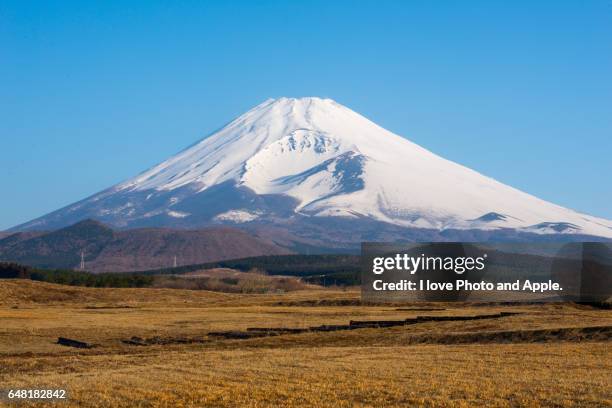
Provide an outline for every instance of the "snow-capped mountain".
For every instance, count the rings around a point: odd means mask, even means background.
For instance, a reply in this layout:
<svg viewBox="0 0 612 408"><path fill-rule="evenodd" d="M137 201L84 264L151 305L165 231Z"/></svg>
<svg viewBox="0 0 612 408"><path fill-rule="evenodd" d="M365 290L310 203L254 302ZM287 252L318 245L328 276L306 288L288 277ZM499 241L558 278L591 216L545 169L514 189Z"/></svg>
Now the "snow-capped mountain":
<svg viewBox="0 0 612 408"><path fill-rule="evenodd" d="M374 222L378 230L387 226L392 229L457 230L515 231L536 234L574 234L612 237L612 221L583 214L561 207L515 189L458 164L444 159L404 138L387 131L364 117L332 100L311 97L270 99L247 112L218 131L156 166L124 182L60 210L20 226L15 229L50 229L67 225L84 218L94 218L117 227L154 226L194 227L211 224L271 225L278 226L328 220L331 230L335 222L353 226L360 222Z"/></svg>

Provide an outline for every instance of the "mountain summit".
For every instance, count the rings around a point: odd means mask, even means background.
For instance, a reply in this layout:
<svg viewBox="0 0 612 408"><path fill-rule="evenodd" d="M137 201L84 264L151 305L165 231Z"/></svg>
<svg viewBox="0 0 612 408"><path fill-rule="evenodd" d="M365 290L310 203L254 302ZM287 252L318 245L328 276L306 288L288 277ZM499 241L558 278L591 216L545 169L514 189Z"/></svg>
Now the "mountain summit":
<svg viewBox="0 0 612 408"><path fill-rule="evenodd" d="M245 226L288 227L295 233L301 223L323 226L327 229L367 222L379 232L387 228L396 232L402 229L437 231L511 231L533 234L572 234L612 237L612 222L566 209L510 187L458 164L444 159L404 138L387 131L359 114L329 99L309 97L270 99L255 107L212 134L160 164L128 180L81 201L16 228L21 230L59 228L85 218L93 218L117 227L166 226L189 228L212 224L241 224ZM364 231L355 241L373 237Z"/></svg>

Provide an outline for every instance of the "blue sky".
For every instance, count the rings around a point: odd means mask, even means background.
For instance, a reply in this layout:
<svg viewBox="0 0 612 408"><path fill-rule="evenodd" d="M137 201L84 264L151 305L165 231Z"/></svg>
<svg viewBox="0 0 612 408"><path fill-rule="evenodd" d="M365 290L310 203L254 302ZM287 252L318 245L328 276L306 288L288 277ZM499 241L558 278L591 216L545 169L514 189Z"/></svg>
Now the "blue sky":
<svg viewBox="0 0 612 408"><path fill-rule="evenodd" d="M65 2L5 1L0 2L0 175L0 230L59 208L112 185L158 163L267 98L283 96L329 96L383 126L443 156L537 196L591 214L612 219L612 0L572 1L295 1Z"/></svg>

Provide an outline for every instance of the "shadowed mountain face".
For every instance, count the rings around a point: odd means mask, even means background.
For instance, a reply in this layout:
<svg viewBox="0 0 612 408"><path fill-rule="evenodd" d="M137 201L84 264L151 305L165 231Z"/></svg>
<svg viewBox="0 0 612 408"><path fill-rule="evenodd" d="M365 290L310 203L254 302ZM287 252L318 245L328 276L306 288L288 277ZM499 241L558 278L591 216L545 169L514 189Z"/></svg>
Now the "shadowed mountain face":
<svg viewBox="0 0 612 408"><path fill-rule="evenodd" d="M508 228L492 229L447 229L443 230L419 228L408 228L392 225L369 219L360 219L358 223L354 219L342 217L304 217L297 219L293 217L271 225L263 225L259 223L241 223L243 229L256 232L258 236L265 237L296 252L303 253L359 253L361 242L556 242L593 241L610 242L609 238L579 234L547 234L535 233Z"/></svg>
<svg viewBox="0 0 612 408"><path fill-rule="evenodd" d="M80 264L82 250L84 255L86 270L94 272L132 271L173 266L175 256L178 265L202 263L251 256L283 254L291 253L269 241L235 228L221 227L196 230L179 230L146 228L121 231L116 231L96 221L86 220L69 227L47 233L17 233L0 240L0 260L17 262L34 266L49 268L77 268Z"/></svg>
<svg viewBox="0 0 612 408"><path fill-rule="evenodd" d="M72 226L48 233L39 234L19 233L14 236L10 236L0 241L0 259L13 261L42 267L69 268L79 266L81 250L90 257L95 257L113 238L113 230L97 222L90 220L85 220Z"/></svg>
<svg viewBox="0 0 612 408"><path fill-rule="evenodd" d="M191 229L220 224L241 226L251 230L275 228L296 238L282 244L289 247L295 242L311 241L331 247L348 240L354 245L369 238L390 237L412 240L439 235L465 240L477 235L501 240L525 235L537 240L557 235L577 237L590 235L612 239L612 221L583 214L550 203L503 184L456 163L446 160L400 136L393 134L353 111L329 99L313 98L282 98L261 103L213 134L145 172L83 200L17 227L14 231L50 230L64 227L90 217L117 228L163 227Z"/></svg>

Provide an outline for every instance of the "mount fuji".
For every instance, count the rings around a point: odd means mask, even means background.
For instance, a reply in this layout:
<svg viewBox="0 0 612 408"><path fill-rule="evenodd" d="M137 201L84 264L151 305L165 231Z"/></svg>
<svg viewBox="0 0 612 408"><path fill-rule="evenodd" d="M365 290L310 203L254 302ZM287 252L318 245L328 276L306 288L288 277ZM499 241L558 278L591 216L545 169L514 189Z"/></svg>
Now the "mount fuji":
<svg viewBox="0 0 612 408"><path fill-rule="evenodd" d="M329 99L311 97L270 99L252 109L197 143L139 175L76 203L14 228L19 231L61 228L86 218L92 218L118 228L155 227L192 228L218 224L235 225L254 230L280 241L288 241L305 245L339 245L367 240L412 239L441 240L479 240L582 239L586 237L612 238L612 221L580 213L548 202L508 186L463 166L445 159L379 126L357 113Z"/></svg>

